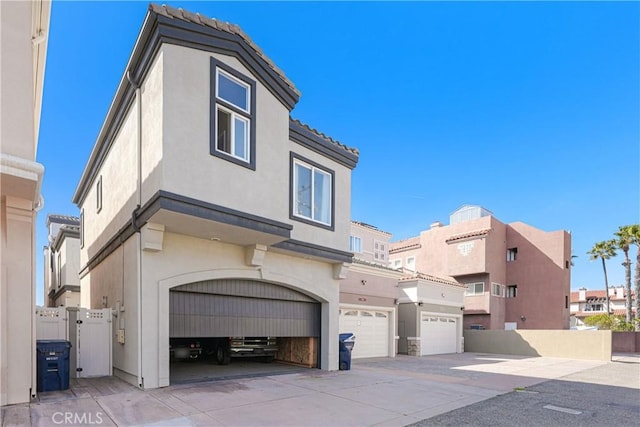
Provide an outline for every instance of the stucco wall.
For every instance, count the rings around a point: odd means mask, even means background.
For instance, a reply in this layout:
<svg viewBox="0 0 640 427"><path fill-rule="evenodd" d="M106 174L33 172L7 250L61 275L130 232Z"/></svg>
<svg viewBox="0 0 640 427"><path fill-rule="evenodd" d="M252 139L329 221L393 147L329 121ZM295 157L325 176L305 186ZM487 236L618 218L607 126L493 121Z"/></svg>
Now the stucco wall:
<svg viewBox="0 0 640 427"><path fill-rule="evenodd" d="M571 239L569 234L563 231L545 232L522 223L512 223L507 226L507 237L508 247L518 247L518 253L515 261L507 263L507 284L517 284L517 297L507 299L506 322L518 322L518 328L534 329L569 329L569 307L564 304L570 295L570 269L565 264L571 260ZM527 320L522 320L523 315Z"/></svg>
<svg viewBox="0 0 640 427"><path fill-rule="evenodd" d="M35 366L35 340L33 332L34 323L35 301L33 280L35 259L34 234L35 214L32 209L33 201L8 197L0 204L0 246L2 257L0 283L0 405L27 402L31 399L30 391L32 386L32 370Z"/></svg>
<svg viewBox="0 0 640 427"><path fill-rule="evenodd" d="M607 361L611 360L612 338L611 331L528 330L486 330L482 331L472 330L464 330L465 351L473 352L530 356L538 356Z"/></svg>
<svg viewBox="0 0 640 427"><path fill-rule="evenodd" d="M333 268L331 264L271 252L267 252L262 267L250 267L245 264L245 247L165 232L161 251L156 252L144 251L142 261L142 332L144 339L142 350L142 374L146 388L165 386L169 384L169 353L168 349L169 329L169 291L172 287L204 280L212 280L226 278L243 278L270 282L295 289L311 296L322 304L320 359L322 369L336 370L338 361L337 352L339 282L333 278ZM129 361L134 355L135 346L125 356Z"/></svg>

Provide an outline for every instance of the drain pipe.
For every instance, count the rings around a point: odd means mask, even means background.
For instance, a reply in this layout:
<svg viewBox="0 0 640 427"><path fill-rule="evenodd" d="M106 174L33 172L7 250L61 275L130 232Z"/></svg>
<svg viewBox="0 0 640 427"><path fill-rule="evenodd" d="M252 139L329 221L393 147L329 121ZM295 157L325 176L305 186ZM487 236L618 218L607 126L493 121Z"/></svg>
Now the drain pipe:
<svg viewBox="0 0 640 427"><path fill-rule="evenodd" d="M138 274L137 299L137 329L138 349L137 353L138 373L137 381L140 388L144 389L144 378L142 374L142 284L143 275L142 270L142 236L136 220L137 212L142 203L141 187L142 187L141 157L142 151L142 128L141 91L140 84L133 81L130 70L127 70L126 77L132 87L135 91L135 98L137 101L137 192L137 207L132 213L132 224L138 237Z"/></svg>

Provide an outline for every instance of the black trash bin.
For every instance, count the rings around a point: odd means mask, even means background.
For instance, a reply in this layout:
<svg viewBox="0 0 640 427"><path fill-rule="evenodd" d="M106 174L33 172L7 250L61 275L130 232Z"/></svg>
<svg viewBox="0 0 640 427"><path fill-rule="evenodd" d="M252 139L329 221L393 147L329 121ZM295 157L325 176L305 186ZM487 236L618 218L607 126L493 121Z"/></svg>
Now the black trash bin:
<svg viewBox="0 0 640 427"><path fill-rule="evenodd" d="M37 391L41 392L61 390L65 390L69 388L69 363L71 342L63 340L37 340Z"/></svg>
<svg viewBox="0 0 640 427"><path fill-rule="evenodd" d="M341 333L339 336L339 370L350 370L351 364L351 355L355 342L355 335L352 333Z"/></svg>

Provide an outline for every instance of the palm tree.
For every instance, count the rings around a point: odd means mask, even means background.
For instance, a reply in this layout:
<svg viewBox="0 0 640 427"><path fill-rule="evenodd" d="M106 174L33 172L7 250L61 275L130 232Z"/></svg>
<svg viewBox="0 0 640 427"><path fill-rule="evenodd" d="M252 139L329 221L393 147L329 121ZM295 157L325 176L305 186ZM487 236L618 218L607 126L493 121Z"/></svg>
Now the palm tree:
<svg viewBox="0 0 640 427"><path fill-rule="evenodd" d="M586 253L590 256L590 260L601 259L604 273L606 296L606 304L607 314L610 314L610 307L609 290L607 273L605 261L616 255L616 246L614 240L609 240L596 243L591 250Z"/></svg>
<svg viewBox="0 0 640 427"><path fill-rule="evenodd" d="M614 233L616 236L615 243L617 248L623 251L625 258L624 262L622 264L625 269L626 306L626 321L631 323L632 317L632 309L631 286L631 263L629 257L629 249L633 241L629 231L629 226L620 226L618 231Z"/></svg>
<svg viewBox="0 0 640 427"><path fill-rule="evenodd" d="M631 238L631 243L636 246L637 250L636 254L635 277L635 307L636 311L635 316L636 319L640 319L640 252L640 224L634 224L626 227L627 231ZM636 329L640 329L640 321L636 325Z"/></svg>

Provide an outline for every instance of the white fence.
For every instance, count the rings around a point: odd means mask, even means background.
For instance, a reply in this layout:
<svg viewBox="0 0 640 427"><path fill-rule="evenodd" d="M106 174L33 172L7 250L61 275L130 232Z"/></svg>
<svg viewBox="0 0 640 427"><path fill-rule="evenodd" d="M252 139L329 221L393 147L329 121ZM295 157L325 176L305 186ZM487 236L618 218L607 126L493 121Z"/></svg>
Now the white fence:
<svg viewBox="0 0 640 427"><path fill-rule="evenodd" d="M37 307L36 314L36 340L66 340L71 342L70 359L70 377L77 378L108 376L112 375L112 341L111 337L112 329L111 309L97 309L93 310L81 308L49 307Z"/></svg>

